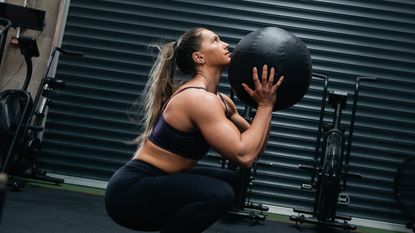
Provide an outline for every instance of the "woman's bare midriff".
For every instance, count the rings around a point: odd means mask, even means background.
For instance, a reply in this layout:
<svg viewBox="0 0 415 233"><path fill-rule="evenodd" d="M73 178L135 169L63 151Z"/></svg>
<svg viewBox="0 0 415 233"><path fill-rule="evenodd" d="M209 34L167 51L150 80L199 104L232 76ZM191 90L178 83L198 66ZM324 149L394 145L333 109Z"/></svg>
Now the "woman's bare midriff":
<svg viewBox="0 0 415 233"><path fill-rule="evenodd" d="M197 162L196 160L186 158L163 149L159 147L150 141L148 139L137 151L134 156L133 159L141 160L146 162L168 173L172 173L184 171L189 170L195 166Z"/></svg>

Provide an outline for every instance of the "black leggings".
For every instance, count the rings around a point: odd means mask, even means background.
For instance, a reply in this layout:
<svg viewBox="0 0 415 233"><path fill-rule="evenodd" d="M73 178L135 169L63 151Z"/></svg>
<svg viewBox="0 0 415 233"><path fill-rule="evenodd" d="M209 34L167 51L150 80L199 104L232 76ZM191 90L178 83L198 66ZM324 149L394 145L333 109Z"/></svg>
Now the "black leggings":
<svg viewBox="0 0 415 233"><path fill-rule="evenodd" d="M223 216L229 210L234 206L236 197L239 187L239 178L234 171L217 168L195 168L187 172L168 174L151 165L139 160L132 160L115 172L108 184L105 197L106 209L111 218L117 223L131 229L145 231L154 231L159 230L163 233L171 232L190 233L202 232Z"/></svg>

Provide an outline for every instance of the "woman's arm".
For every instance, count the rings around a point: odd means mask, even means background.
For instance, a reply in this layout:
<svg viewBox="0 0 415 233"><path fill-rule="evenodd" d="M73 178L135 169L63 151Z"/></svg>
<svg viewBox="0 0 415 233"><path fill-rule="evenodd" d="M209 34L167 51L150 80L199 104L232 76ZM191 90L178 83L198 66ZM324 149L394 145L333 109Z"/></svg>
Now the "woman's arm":
<svg viewBox="0 0 415 233"><path fill-rule="evenodd" d="M238 131L243 132L247 130L250 126L250 125L246 119L241 116L238 112L236 107L233 101L227 96L221 93L220 94L223 98L226 105L227 112L225 114L231 122L235 124L235 126L240 130Z"/></svg>
<svg viewBox="0 0 415 233"><path fill-rule="evenodd" d="M257 112L250 127L241 132L235 124L227 119L223 111L223 107L215 95L199 95L195 96L198 103L205 103L202 105L191 106L191 120L197 125L208 142L216 151L226 158L242 166L250 167L259 153L260 154L264 147L268 138L268 132L270 125L274 105L276 101L276 92L283 79L282 77L274 86L273 83L274 70L272 67L269 79L267 74L268 70L265 65L263 68L261 82L258 78L256 67L253 70L253 78L255 85L255 90L250 89L247 85L243 85L248 94L258 103Z"/></svg>

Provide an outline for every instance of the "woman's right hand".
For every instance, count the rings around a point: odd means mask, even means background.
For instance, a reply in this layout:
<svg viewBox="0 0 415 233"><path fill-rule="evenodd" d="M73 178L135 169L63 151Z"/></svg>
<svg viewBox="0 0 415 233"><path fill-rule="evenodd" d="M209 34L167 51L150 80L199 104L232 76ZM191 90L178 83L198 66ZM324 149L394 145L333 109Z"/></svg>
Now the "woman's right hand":
<svg viewBox="0 0 415 233"><path fill-rule="evenodd" d="M271 68L269 78L268 77L268 69L267 64L263 66L261 81L259 80L258 75L257 69L255 66L253 69L253 79L255 86L255 90L252 90L246 83L241 83L244 89L257 103L259 107L269 107L273 108L277 100L276 95L277 95L277 91L284 79L284 76L281 76L277 82L273 85L275 71L274 67Z"/></svg>

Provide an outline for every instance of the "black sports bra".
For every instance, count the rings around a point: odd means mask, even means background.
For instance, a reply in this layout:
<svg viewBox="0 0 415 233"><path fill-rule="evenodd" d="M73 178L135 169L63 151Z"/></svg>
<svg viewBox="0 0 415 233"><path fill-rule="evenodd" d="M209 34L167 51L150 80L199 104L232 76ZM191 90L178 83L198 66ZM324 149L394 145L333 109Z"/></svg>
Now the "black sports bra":
<svg viewBox="0 0 415 233"><path fill-rule="evenodd" d="M202 87L186 87L172 95L166 102L161 111L160 117L158 119L149 138L150 141L162 148L166 150L184 157L196 160L200 159L208 152L210 147L205 139L199 130L191 132L183 132L178 130L174 128L166 122L163 116L163 112L165 107L172 97L190 88L207 90ZM223 97L219 94L219 95L224 103ZM226 109L226 103L225 106Z"/></svg>

